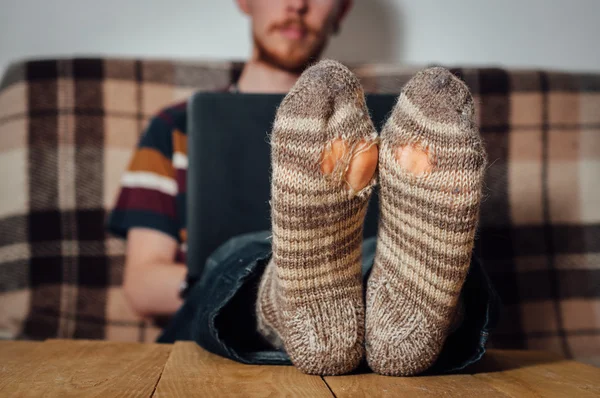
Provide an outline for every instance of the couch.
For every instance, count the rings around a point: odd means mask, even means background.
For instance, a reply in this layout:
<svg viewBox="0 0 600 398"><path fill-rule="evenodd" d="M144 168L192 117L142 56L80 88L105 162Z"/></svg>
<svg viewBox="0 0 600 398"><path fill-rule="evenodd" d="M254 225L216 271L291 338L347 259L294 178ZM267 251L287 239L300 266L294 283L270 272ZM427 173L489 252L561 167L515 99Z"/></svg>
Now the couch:
<svg viewBox="0 0 600 398"><path fill-rule="evenodd" d="M0 84L0 328L0 338L39 340L49 338L100 339L127 341L154 341L160 329L158 320L138 318L128 306L121 288L124 258L124 241L108 235L103 227L119 188L119 179L150 116L165 106L185 99L195 91L223 88L240 75L242 62L200 62L165 60L78 58L18 62L10 66ZM537 70L512 70L493 68L452 68L471 88L476 99L478 119L489 156L476 252L481 258L504 303L502 317L490 341L494 347L544 349L591 362L600 359L600 75ZM397 93L416 69L393 65L351 65L368 92Z"/></svg>

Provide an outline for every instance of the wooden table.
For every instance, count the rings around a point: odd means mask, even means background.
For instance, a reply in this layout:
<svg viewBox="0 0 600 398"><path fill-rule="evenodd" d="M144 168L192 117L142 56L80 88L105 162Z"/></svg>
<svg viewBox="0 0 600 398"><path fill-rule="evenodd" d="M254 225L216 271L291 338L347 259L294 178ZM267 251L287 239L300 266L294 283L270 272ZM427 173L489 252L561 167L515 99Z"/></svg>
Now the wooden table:
<svg viewBox="0 0 600 398"><path fill-rule="evenodd" d="M402 378L365 374L331 377L308 376L289 366L254 366L244 365L210 354L193 343L181 342L171 345L84 341L51 340L44 342L0 342L0 397L37 396L160 397L220 397L243 396L358 397L399 396L422 397L456 396L467 397L532 397L547 396L576 397L600 397L600 369L545 353L532 351L506 351L492 350L481 363L467 373L458 375Z"/></svg>

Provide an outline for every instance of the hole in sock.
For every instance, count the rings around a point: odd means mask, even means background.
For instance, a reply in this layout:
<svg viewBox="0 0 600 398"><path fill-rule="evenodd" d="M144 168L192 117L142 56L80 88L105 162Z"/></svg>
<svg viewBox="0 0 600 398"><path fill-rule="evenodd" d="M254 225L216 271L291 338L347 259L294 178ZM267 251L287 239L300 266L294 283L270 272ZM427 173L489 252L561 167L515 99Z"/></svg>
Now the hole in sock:
<svg viewBox="0 0 600 398"><path fill-rule="evenodd" d="M338 161L343 158L346 154L348 150L348 146L346 142L340 138L338 138L330 142L329 142L322 154L321 170L324 175L330 175L334 170Z"/></svg>
<svg viewBox="0 0 600 398"><path fill-rule="evenodd" d="M328 144L322 154L321 170L324 175L330 175L335 172L337 168L341 167L344 173L343 177L346 182L353 191L357 192L365 188L373 178L377 167L378 157L378 148L376 144L362 140L354 149L352 156L348 160L347 156L350 149L346 141L340 138L336 138ZM347 165L342 163L347 162Z"/></svg>
<svg viewBox="0 0 600 398"><path fill-rule="evenodd" d="M416 176L421 176L433 171L433 163L431 159L429 150L412 145L405 145L403 146L399 146L395 151L394 155L398 164L405 170Z"/></svg>

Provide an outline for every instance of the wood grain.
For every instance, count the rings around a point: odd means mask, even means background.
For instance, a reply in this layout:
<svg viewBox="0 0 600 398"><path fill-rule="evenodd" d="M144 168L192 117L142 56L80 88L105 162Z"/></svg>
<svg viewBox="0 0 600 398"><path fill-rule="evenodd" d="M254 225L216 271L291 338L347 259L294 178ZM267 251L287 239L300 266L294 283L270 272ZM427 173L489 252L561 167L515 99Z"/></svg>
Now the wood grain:
<svg viewBox="0 0 600 398"><path fill-rule="evenodd" d="M292 366L258 366L244 365L209 353L192 342L179 342L174 345L55 340L43 343L35 342L0 342L0 397L58 396L138 397L171 397L204 396L210 397L231 396L273 396L332 397L331 390L338 397L359 397L402 396L421 397L456 396L462 398L472 396L503 397L600 397L600 369L595 367L562 358L554 354L532 351L510 351L490 350L481 362L458 375L413 377L407 378L363 374L323 378L303 374Z"/></svg>
<svg viewBox="0 0 600 398"><path fill-rule="evenodd" d="M512 397L600 397L600 369L592 366L570 360L566 360L555 354L536 351L505 351L493 350L479 365L482 369L480 373L475 374L476 378L486 382L496 389Z"/></svg>
<svg viewBox="0 0 600 398"><path fill-rule="evenodd" d="M407 395L413 397L455 396L460 397L474 396L537 397L600 397L600 369L584 364L564 359L555 354L545 352L516 350L490 350L481 362L466 370L468 374L403 378L386 377L370 374L324 378L337 397L370 397Z"/></svg>
<svg viewBox="0 0 600 398"><path fill-rule="evenodd" d="M194 396L217 397L226 397L241 396L245 397L286 396L313 397L332 397L331 393L321 378L317 376L306 375L291 366L245 365L211 354L192 342L177 342L172 351L156 390L155 397L187 397Z"/></svg>
<svg viewBox="0 0 600 398"><path fill-rule="evenodd" d="M35 364L22 360L31 356L33 352L44 344L40 342L18 341L0 341L0 392L2 391L2 387L6 381L10 379L11 375L17 372L23 371L23 368L32 366Z"/></svg>
<svg viewBox="0 0 600 398"><path fill-rule="evenodd" d="M39 347L45 344L41 342L25 341L4 341L0 340L0 359L2 366L6 366L9 363L13 363L17 364L20 362L20 358L24 356L29 355Z"/></svg>
<svg viewBox="0 0 600 398"><path fill-rule="evenodd" d="M408 377L397 377L383 376L371 373L345 376L325 377L325 380L335 395L340 398L349 397L398 397L402 396L413 397L469 397L473 396L490 397L506 397L506 395L496 390L487 383L469 375L430 376Z"/></svg>
<svg viewBox="0 0 600 398"><path fill-rule="evenodd" d="M12 349L13 364L11 373L3 373L0 382L0 396L23 397L55 396L66 397L72 396L81 397L150 397L156 385L172 347L167 345L89 341L50 340L44 343L29 352L22 351L23 355L17 358L19 348Z"/></svg>

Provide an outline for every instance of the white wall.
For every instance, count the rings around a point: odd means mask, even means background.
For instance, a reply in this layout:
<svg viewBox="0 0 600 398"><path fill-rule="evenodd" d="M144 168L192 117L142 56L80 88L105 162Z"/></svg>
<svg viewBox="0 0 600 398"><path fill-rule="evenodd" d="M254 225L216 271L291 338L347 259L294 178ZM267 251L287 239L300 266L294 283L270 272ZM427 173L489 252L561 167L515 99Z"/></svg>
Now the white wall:
<svg viewBox="0 0 600 398"><path fill-rule="evenodd" d="M347 61L383 61L422 65L434 62L449 65L495 65L600 71L600 0L355 0L355 7L340 35L334 39L327 55ZM233 59L245 58L249 53L248 21L238 11L233 0L0 0L0 72L13 60L25 57L45 57L77 55L109 55Z"/></svg>

